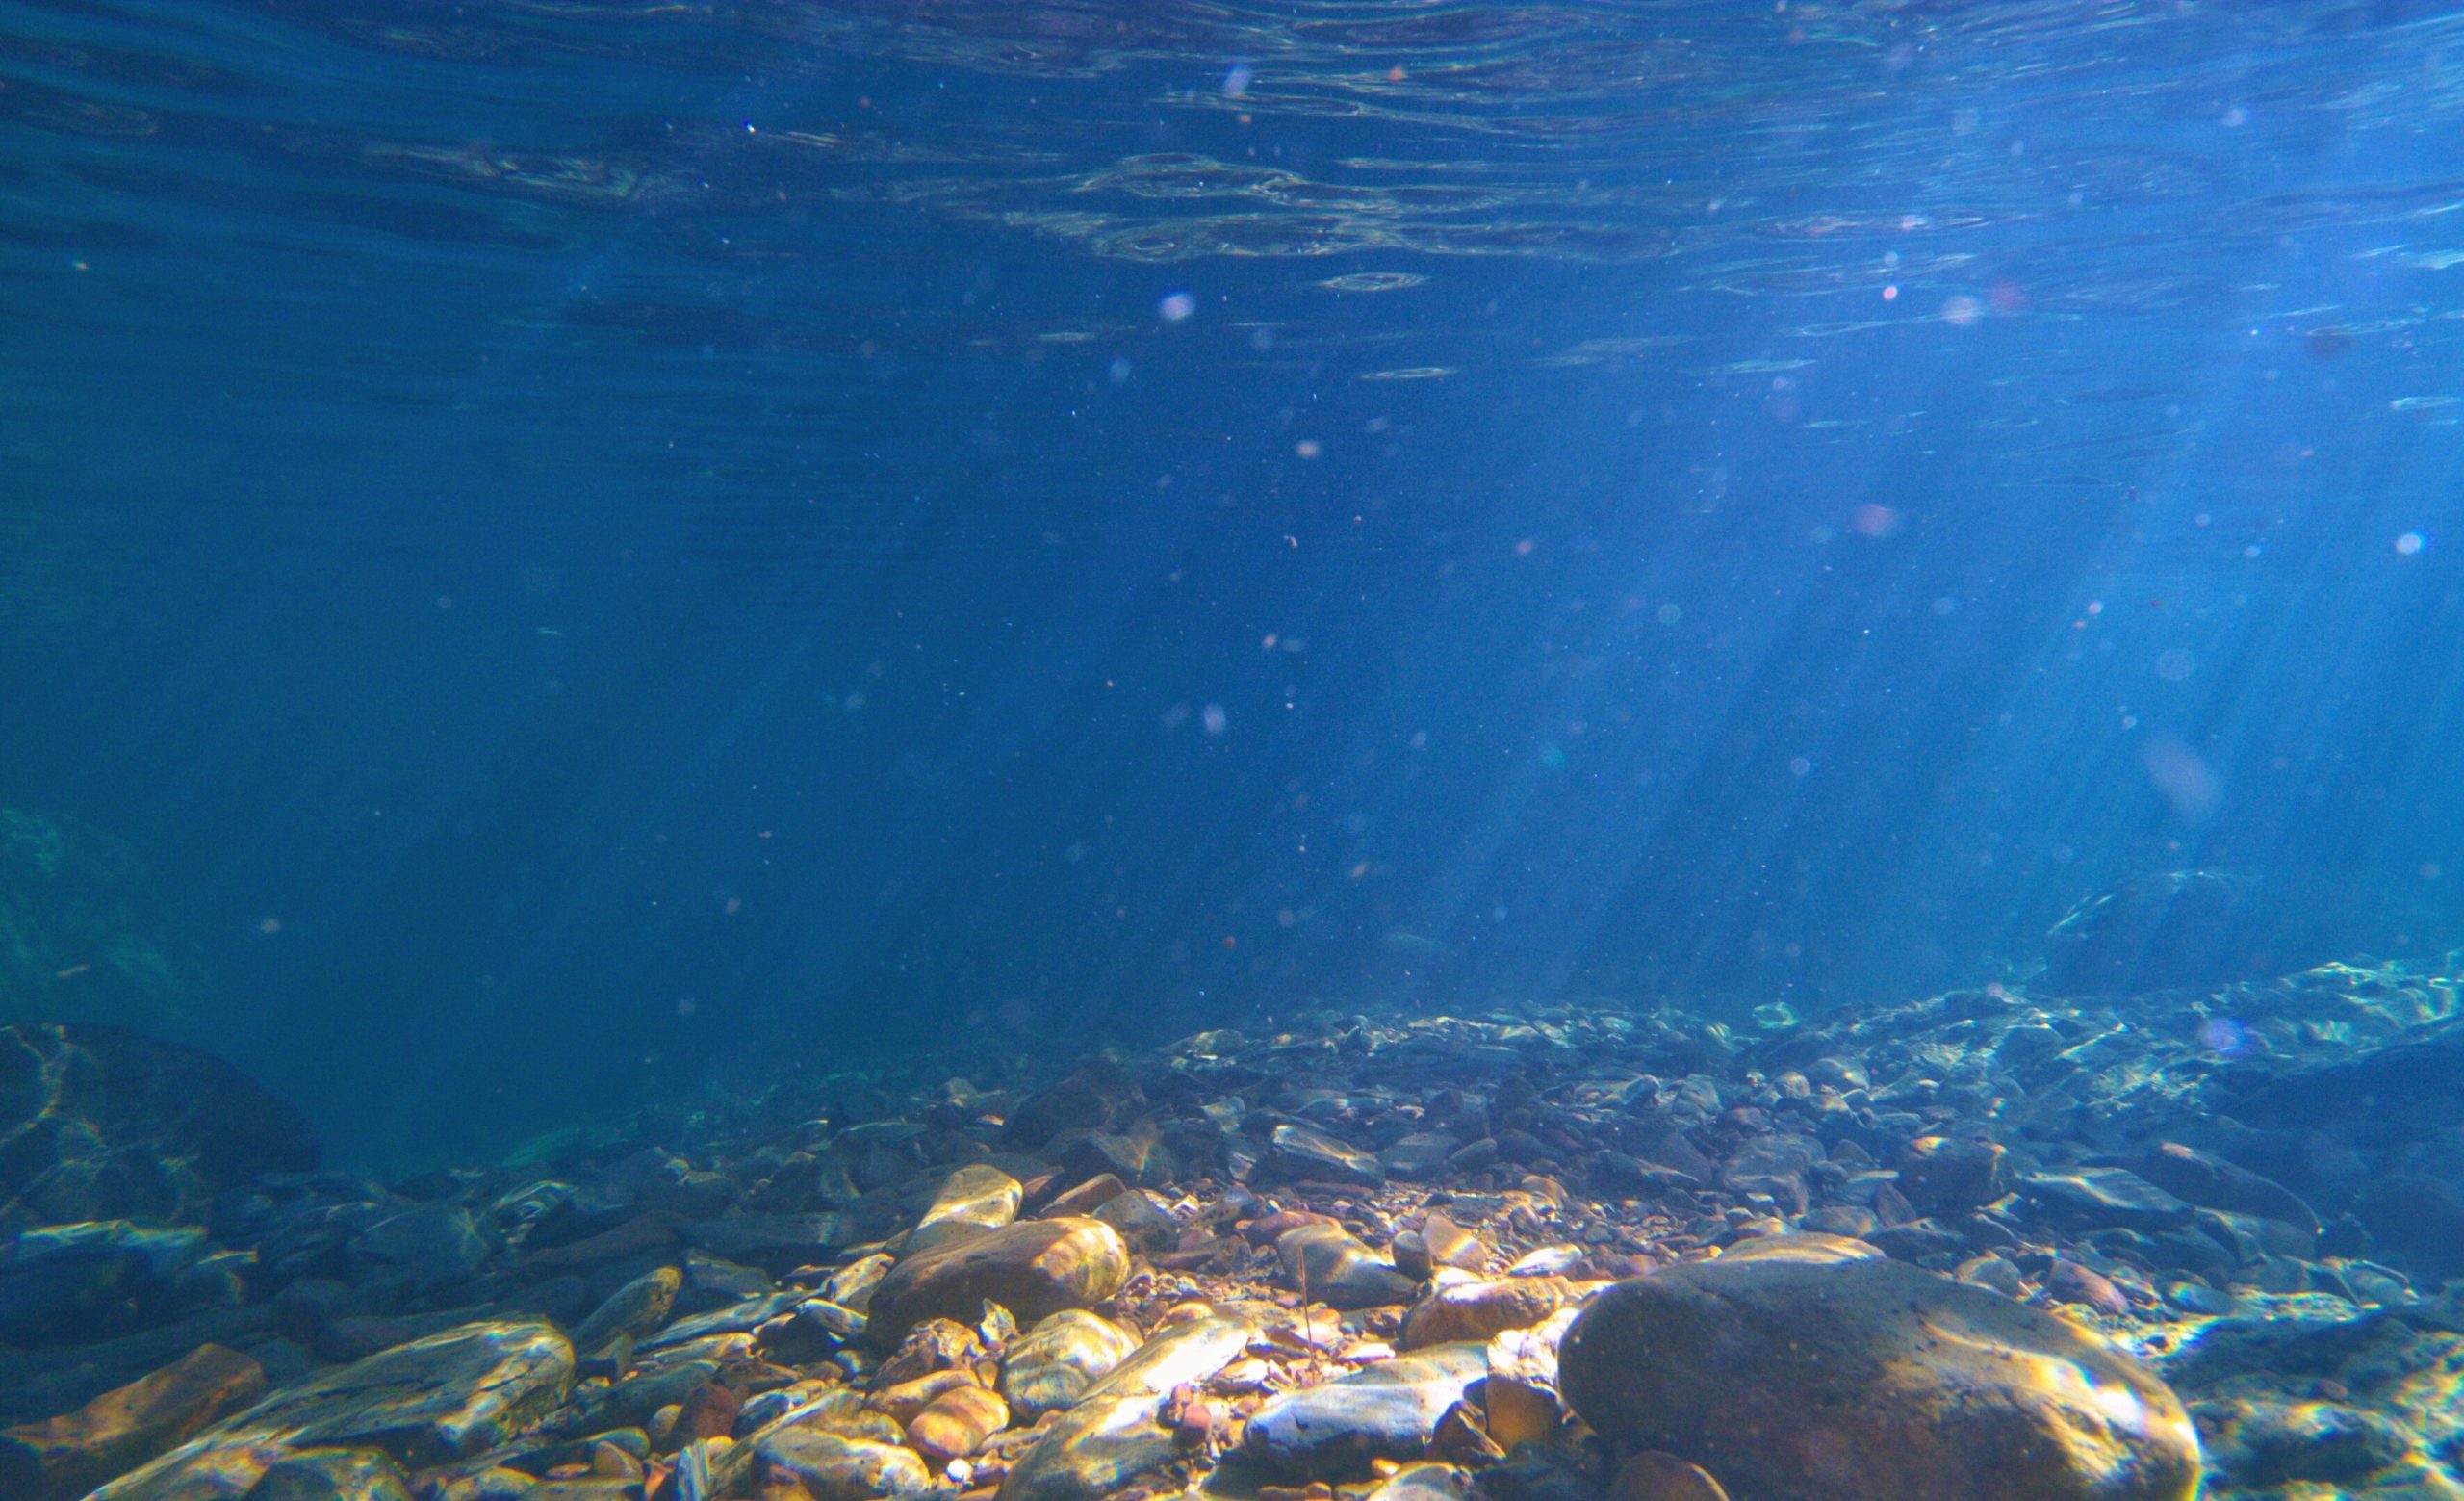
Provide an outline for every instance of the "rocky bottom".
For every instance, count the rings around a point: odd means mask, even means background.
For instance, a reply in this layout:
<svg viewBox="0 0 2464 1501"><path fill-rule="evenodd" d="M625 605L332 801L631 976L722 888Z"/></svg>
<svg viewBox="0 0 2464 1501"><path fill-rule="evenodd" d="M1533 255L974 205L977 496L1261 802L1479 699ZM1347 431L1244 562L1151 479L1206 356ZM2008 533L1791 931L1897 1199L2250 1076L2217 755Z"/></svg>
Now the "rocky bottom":
<svg viewBox="0 0 2464 1501"><path fill-rule="evenodd" d="M346 1174L265 1174L222 1191L201 1224L19 1224L0 1272L0 1495L30 1500L832 1501L931 1494L1036 1501L1199 1493L1273 1500L2176 1501L2193 1496L2464 1498L2464 1031L2448 979L2335 965L2276 983L2120 999L2054 1002L1996 987L1809 1025L1768 1007L1747 1030L1679 1013L1559 1006L1412 1017L1308 1016L1269 1036L1209 1031L1165 1048L1064 1061L983 1054L957 1079L915 1068L830 1079L797 1111L384 1186Z"/></svg>

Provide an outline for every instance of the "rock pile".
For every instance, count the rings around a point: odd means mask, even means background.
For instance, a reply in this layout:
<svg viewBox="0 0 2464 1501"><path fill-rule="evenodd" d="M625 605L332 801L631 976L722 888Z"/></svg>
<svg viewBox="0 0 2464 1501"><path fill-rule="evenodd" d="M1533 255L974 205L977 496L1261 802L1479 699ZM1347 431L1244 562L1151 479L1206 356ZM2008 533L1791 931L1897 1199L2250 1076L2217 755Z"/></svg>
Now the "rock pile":
<svg viewBox="0 0 2464 1501"><path fill-rule="evenodd" d="M244 1497L258 1501L849 1501L927 1493L989 1501L1088 1501L1201 1489L1267 1501L1461 1501L2169 1500L2208 1495L2464 1496L2464 1318L2427 1288L2443 1272L2440 1200L2388 1191L2405 1174L2453 1183L2463 1092L2420 1084L2456 1036L2449 982L2336 967L2211 995L2052 1002L1993 991L1749 1033L1681 1014L1553 1006L1462 1017L1312 1017L1267 1035L1210 1031L1157 1051L1008 1064L939 1083L885 1072L821 1113L385 1185L340 1174L265 1172L226 1186L199 1224L27 1226L0 1260L0 1492L50 1501ZM2406 1129L2371 1129L2358 1103L2289 1103L2320 1079L2369 1080Z"/></svg>

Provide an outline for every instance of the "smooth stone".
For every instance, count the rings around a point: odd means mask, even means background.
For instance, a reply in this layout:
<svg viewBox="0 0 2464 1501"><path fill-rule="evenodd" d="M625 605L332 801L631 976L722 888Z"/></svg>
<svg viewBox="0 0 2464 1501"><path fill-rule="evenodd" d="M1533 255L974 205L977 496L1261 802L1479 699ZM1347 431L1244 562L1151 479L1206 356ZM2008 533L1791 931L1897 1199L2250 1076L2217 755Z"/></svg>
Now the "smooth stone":
<svg viewBox="0 0 2464 1501"><path fill-rule="evenodd" d="M2118 1168L2080 1168L2067 1171L2026 1176L2018 1179L2017 1189L2043 1212L2072 1226L2090 1229L2119 1228L2145 1230L2172 1229L2193 1221L2194 1206L2128 1170Z"/></svg>
<svg viewBox="0 0 2464 1501"><path fill-rule="evenodd" d="M2314 1237L2323 1229L2319 1216L2304 1200L2281 1183L2211 1153L2174 1142L2150 1143L2134 1165L2140 1177L2191 1204L2288 1224Z"/></svg>
<svg viewBox="0 0 2464 1501"><path fill-rule="evenodd" d="M411 1293L431 1291L472 1279L486 1265L491 1248L471 1211L457 1204L429 1203L377 1220L350 1241L347 1252L355 1281L392 1284Z"/></svg>
<svg viewBox="0 0 2464 1501"><path fill-rule="evenodd" d="M1138 1250L1152 1253L1168 1249L1176 1243L1182 1227L1145 1189L1131 1189L1109 1200L1094 1211L1093 1218L1113 1227L1127 1244Z"/></svg>
<svg viewBox="0 0 2464 1501"><path fill-rule="evenodd" d="M1015 1222L1024 1197L1023 1186L1011 1174L984 1162L961 1166L942 1182L904 1247L910 1255L977 1230L1000 1228Z"/></svg>
<svg viewBox="0 0 2464 1501"><path fill-rule="evenodd" d="M578 1352L595 1352L602 1344L620 1333L639 1340L657 1331L668 1319L683 1282L683 1273L678 1266L658 1267L622 1287L600 1304L574 1332L573 1344Z"/></svg>
<svg viewBox="0 0 2464 1501"><path fill-rule="evenodd" d="M806 1295L791 1290L756 1296L712 1311L675 1321L638 1343L638 1352L645 1354L693 1342L710 1335L748 1333L783 1314L795 1310L806 1299Z"/></svg>
<svg viewBox="0 0 2464 1501"><path fill-rule="evenodd" d="M1066 1218L1017 1223L903 1257L871 1293L866 1337L877 1346L892 1346L914 1325L937 1316L964 1324L980 1318L985 1301L999 1303L1020 1320L1032 1322L1066 1308L1097 1303L1116 1292L1129 1276L1129 1250L1113 1227L1091 1219Z"/></svg>
<svg viewBox="0 0 2464 1501"><path fill-rule="evenodd" d="M1398 1346L1406 1350L1465 1341L1486 1341L1505 1330L1529 1328L1543 1323L1562 1306L1570 1289L1560 1278L1537 1277L1447 1283L1437 1287L1406 1315Z"/></svg>
<svg viewBox="0 0 2464 1501"><path fill-rule="evenodd" d="M2005 1193L2005 1148L1987 1140L1924 1136L1906 1143L1898 1157L1898 1187L1913 1206L1922 1211L1973 1208L1993 1202Z"/></svg>
<svg viewBox="0 0 2464 1501"><path fill-rule="evenodd" d="M1339 1226L1310 1223L1284 1233L1275 1244L1290 1285L1310 1298L1343 1310L1406 1302L1414 1295L1416 1284Z"/></svg>
<svg viewBox="0 0 2464 1501"><path fill-rule="evenodd" d="M1823 1147L1813 1137L1777 1132L1748 1139L1732 1152L1720 1168L1721 1181L1732 1194L1761 1193L1770 1195L1782 1214L1801 1215L1809 1205L1810 1194L1807 1176L1814 1164L1824 1160Z"/></svg>
<svg viewBox="0 0 2464 1501"><path fill-rule="evenodd" d="M1384 1480L1366 1496L1365 1501L1462 1501L1471 1492L1472 1477L1464 1470L1443 1463L1417 1463L1405 1466Z"/></svg>
<svg viewBox="0 0 2464 1501"><path fill-rule="evenodd" d="M1102 1172L1063 1192L1042 1208L1039 1217L1091 1216L1106 1203L1127 1191L1127 1186L1117 1175Z"/></svg>
<svg viewBox="0 0 2464 1501"><path fill-rule="evenodd" d="M1173 1326L1152 1339L1086 1393L1083 1399L1050 1426L1003 1481L996 1501L1096 1501L1120 1492L1137 1477L1169 1463L1180 1452L1177 1436L1158 1422L1163 1407L1173 1387L1204 1382L1241 1356L1252 1331L1246 1321L1226 1317L1210 1317Z"/></svg>
<svg viewBox="0 0 2464 1501"><path fill-rule="evenodd" d="M377 1449L317 1449L291 1455L270 1466L246 1494L245 1501L412 1501L406 1478L391 1458Z"/></svg>
<svg viewBox="0 0 2464 1501"><path fill-rule="evenodd" d="M1001 1391L1020 1418L1031 1421L1048 1411L1065 1410L1079 1401L1089 1389L1138 1350L1139 1338L1112 1322L1085 1310L1065 1310L1043 1319L1006 1347L1000 1380Z"/></svg>
<svg viewBox="0 0 2464 1501"><path fill-rule="evenodd" d="M2197 1437L2180 1402L2162 1382L2077 1325L1997 1295L1881 1258L1819 1263L1725 1258L1680 1265L1616 1284L1594 1298L1576 1318L1559 1351L1561 1390L1575 1411L1618 1448L1663 1450L1703 1467L1738 1495L1768 1501L2191 1501L2200 1484Z"/></svg>
<svg viewBox="0 0 2464 1501"><path fill-rule="evenodd" d="M871 1392L865 1400L867 1406L889 1416L903 1428L944 1393L964 1387L981 1387L974 1369L969 1366L952 1368L931 1373Z"/></svg>
<svg viewBox="0 0 2464 1501"><path fill-rule="evenodd" d="M1367 1475L1377 1460L1405 1461L1423 1455L1446 1410L1463 1399L1467 1387L1489 1373L1485 1348L1477 1343L1436 1346L1411 1353L1319 1386L1278 1394L1260 1407L1248 1423L1242 1449L1245 1457L1279 1474L1299 1479L1339 1480Z"/></svg>
<svg viewBox="0 0 2464 1501"><path fill-rule="evenodd" d="M1444 1168L1449 1158L1462 1144L1457 1138L1443 1133L1414 1132L1398 1139L1379 1151L1377 1157L1386 1175L1408 1179L1431 1178Z"/></svg>
<svg viewBox="0 0 2464 1501"><path fill-rule="evenodd" d="M771 1485L797 1485L815 1501L872 1501L879 1497L921 1494L931 1488L932 1479L921 1457L902 1445L851 1438L821 1429L797 1426L759 1439L757 1456L763 1480Z"/></svg>
<svg viewBox="0 0 2464 1501"><path fill-rule="evenodd" d="M75 1497L185 1441L211 1423L257 1400L266 1385L263 1369L253 1358L210 1342L176 1363L95 1398L74 1412L0 1432L0 1495L31 1501L62 1501Z"/></svg>
<svg viewBox="0 0 2464 1501"><path fill-rule="evenodd" d="M940 1464L974 1454L988 1439L1009 1426L1011 1415L1007 1403L994 1392L973 1385L955 1387L935 1398L907 1424L906 1442L934 1463Z"/></svg>
<svg viewBox="0 0 2464 1501"><path fill-rule="evenodd" d="M279 1445L290 1448L372 1446L414 1467L437 1464L496 1447L564 1402L574 1378L575 1354L565 1337L549 1324L517 1321L476 1323L379 1353L347 1366L328 1370L272 1395L155 1462L94 1493L97 1501L150 1494L155 1478L216 1451Z"/></svg>
<svg viewBox="0 0 2464 1501"><path fill-rule="evenodd" d="M1275 1126L1252 1175L1258 1182L1322 1183L1360 1187L1377 1187L1384 1183L1384 1171L1377 1157L1328 1134L1289 1122Z"/></svg>

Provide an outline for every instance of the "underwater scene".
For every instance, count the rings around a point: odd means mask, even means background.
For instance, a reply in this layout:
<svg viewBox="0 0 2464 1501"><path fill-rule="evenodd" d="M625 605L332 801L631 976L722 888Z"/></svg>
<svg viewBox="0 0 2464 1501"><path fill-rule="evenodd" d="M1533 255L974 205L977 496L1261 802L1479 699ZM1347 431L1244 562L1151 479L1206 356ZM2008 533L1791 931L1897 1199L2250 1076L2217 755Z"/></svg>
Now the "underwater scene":
<svg viewBox="0 0 2464 1501"><path fill-rule="evenodd" d="M0 0L0 1501L2464 1501L2464 5L2354 0Z"/></svg>

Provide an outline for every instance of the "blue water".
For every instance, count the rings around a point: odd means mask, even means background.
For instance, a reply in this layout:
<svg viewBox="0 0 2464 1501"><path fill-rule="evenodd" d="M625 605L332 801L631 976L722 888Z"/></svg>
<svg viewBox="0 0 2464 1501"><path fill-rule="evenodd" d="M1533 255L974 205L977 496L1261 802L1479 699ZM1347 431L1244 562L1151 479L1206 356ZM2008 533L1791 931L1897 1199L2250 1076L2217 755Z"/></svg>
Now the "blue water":
<svg viewBox="0 0 2464 1501"><path fill-rule="evenodd" d="M1436 1008L1564 996L1815 1012L2024 973L2070 902L2121 877L2205 865L2317 872L2421 943L2464 943L2456 425L2464 416L2464 16L2429 4L1088 4L8 3L0 33L0 803L78 829L153 882L141 921L190 978L141 1007L71 962L14 971L5 1012L131 1021L228 1055L307 1108L343 1157L460 1151L780 1069L845 1069L965 1032L1071 1050L1322 1003Z"/></svg>

